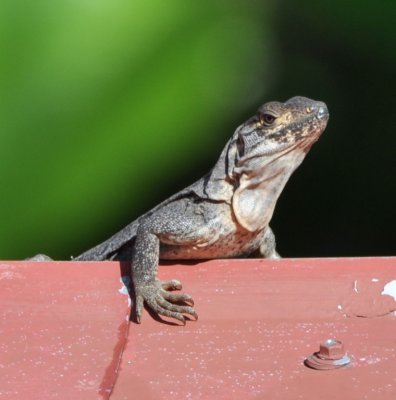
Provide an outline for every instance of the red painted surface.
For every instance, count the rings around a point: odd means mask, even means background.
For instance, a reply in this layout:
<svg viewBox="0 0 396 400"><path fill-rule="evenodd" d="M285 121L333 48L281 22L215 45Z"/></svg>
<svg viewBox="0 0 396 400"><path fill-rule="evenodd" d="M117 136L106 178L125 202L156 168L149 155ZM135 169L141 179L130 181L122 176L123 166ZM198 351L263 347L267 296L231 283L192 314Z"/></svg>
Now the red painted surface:
<svg viewBox="0 0 396 400"><path fill-rule="evenodd" d="M0 399L85 399L108 398L107 394L113 386L127 335L129 313L128 296L120 293L120 267L114 263L87 263L57 262L46 263L32 262L0 262Z"/></svg>
<svg viewBox="0 0 396 400"><path fill-rule="evenodd" d="M128 312L126 298L118 292L120 273L119 263L0 263L0 396L9 399L29 398L96 399L104 398L114 384L111 399L332 399L396 399L396 301L392 296L381 294L386 284L396 280L396 258L368 258L364 259L224 260L160 267L160 279L179 278L187 292L194 297L199 318L197 322L189 321L185 327L156 322L146 311L141 326L131 323L126 333L125 317ZM352 364L336 370L318 371L307 368L303 363L306 357L319 350L319 343L328 338L342 340Z"/></svg>

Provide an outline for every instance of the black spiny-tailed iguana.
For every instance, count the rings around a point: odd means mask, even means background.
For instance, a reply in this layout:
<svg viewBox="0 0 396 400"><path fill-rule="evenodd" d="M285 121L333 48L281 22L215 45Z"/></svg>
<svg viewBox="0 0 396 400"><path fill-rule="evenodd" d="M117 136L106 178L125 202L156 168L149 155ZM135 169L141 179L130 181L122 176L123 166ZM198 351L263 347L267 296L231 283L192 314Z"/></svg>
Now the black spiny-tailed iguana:
<svg viewBox="0 0 396 400"><path fill-rule="evenodd" d="M176 280L162 282L157 279L158 259L203 259L241 257L253 254L268 258L279 258L275 248L275 239L269 225L278 197L292 173L300 165L309 149L325 129L329 115L325 103L302 97L293 97L284 103L272 101L261 106L255 115L238 127L226 145L213 169L205 176L190 186L174 195L140 217L104 242L78 256L74 260L126 260L131 262L131 272L136 298L136 315L139 323L144 303L158 314L176 319L185 323L184 313L198 318L190 295L170 292L181 287L181 283Z"/></svg>

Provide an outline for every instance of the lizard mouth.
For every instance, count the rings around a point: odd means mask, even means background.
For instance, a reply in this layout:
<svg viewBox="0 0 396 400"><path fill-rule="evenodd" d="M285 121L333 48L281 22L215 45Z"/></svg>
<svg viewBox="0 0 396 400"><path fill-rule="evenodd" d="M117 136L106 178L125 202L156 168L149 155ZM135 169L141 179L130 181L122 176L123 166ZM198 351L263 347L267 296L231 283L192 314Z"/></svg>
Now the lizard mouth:
<svg viewBox="0 0 396 400"><path fill-rule="evenodd" d="M317 139L322 133L326 127L329 118L329 114L326 105L318 107L317 113L308 115L304 118L302 118L295 122L290 123L288 126L278 132L271 134L266 137L269 139L273 139L282 143L287 142L298 142L303 139L310 137L316 138Z"/></svg>

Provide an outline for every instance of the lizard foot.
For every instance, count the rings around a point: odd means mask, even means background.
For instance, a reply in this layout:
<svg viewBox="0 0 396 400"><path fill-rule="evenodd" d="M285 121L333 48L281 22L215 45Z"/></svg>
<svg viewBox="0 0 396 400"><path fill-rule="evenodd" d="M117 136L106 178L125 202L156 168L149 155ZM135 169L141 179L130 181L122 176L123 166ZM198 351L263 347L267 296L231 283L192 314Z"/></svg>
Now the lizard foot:
<svg viewBox="0 0 396 400"><path fill-rule="evenodd" d="M136 314L137 322L140 324L143 311L144 302L154 311L160 315L176 319L183 323L184 326L187 320L183 314L187 314L193 316L197 320L198 316L192 306L194 303L192 297L187 294L178 294L170 293L169 290L181 290L181 282L174 280L163 282L157 280L140 286L136 285L135 289L136 301ZM190 305L180 305L186 303Z"/></svg>

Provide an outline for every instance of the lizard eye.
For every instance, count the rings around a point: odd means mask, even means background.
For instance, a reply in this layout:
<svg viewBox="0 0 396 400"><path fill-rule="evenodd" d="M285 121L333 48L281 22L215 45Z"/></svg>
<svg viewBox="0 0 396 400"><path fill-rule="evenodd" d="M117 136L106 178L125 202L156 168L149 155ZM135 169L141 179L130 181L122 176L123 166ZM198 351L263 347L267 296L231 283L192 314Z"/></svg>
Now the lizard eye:
<svg viewBox="0 0 396 400"><path fill-rule="evenodd" d="M275 121L276 117L271 114L267 113L265 113L260 115L260 123L263 125L269 126L270 125Z"/></svg>

